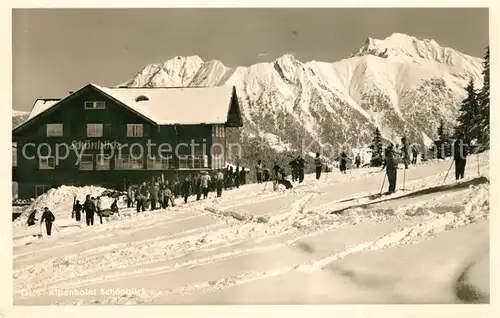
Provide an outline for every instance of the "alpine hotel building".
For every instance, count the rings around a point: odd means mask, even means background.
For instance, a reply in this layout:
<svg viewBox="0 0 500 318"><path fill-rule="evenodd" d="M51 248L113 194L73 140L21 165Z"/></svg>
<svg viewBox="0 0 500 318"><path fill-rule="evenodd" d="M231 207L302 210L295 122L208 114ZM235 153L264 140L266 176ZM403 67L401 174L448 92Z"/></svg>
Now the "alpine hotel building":
<svg viewBox="0 0 500 318"><path fill-rule="evenodd" d="M16 146L17 166L13 167L13 181L18 182L18 198L36 197L49 189L62 185L95 185L123 190L126 183L140 183L162 175L166 179L183 178L187 175L200 170L224 169L227 157L226 127L243 127L242 117L235 88L230 86L179 88L128 88L120 87L110 88L89 84L61 99L37 99L31 111L27 121L13 130L13 141Z"/></svg>

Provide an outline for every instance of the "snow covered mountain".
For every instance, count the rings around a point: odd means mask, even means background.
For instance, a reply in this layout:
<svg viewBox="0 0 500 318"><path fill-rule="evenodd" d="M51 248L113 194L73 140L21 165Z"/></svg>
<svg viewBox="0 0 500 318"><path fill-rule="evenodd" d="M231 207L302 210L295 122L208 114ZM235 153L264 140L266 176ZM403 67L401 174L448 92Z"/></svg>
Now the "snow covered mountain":
<svg viewBox="0 0 500 318"><path fill-rule="evenodd" d="M472 77L479 88L482 84L482 59L466 55L450 48L442 47L433 40L423 40L407 35L395 33L382 40L369 38L364 45L349 57L333 63L313 61L303 63L288 53L269 63L260 63L246 67L227 68L221 61L215 60L204 62L199 56L175 57L165 62L148 65L135 76L120 85L132 87L205 86L230 85L236 86L245 119L244 135L263 138L270 144L286 144L296 149L299 140L305 140L306 145L312 140L336 146L361 147L371 142L373 129L379 126L385 139L396 141L405 134L414 143L428 144L435 135L441 118L450 124L457 114L459 104L464 96L466 83Z"/></svg>

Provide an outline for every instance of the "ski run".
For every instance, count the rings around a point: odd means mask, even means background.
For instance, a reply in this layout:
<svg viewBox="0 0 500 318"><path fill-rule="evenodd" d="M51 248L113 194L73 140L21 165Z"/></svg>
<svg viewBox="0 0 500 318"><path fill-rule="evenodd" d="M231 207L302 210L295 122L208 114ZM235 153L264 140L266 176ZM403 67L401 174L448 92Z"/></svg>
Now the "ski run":
<svg viewBox="0 0 500 318"><path fill-rule="evenodd" d="M403 170L398 170L397 192L391 195L369 198L379 192L385 174L378 168L350 169L346 175L336 171L325 174L318 180L307 174L304 182L287 191L283 186L274 192L272 184L251 184L223 192L221 199L212 192L207 200L196 201L192 196L186 205L179 198L176 207L139 213L133 208L126 208L125 198L119 199L120 216L112 216L90 227L71 218L73 195L82 202L87 194L98 196L106 189L94 187L79 188L63 186L41 196L13 223L14 283L14 305L214 304L265 304L488 303L489 298L489 153L468 157L465 179L455 182L452 170L443 184L452 161L434 161L411 167L406 171L406 182L403 190ZM40 224L28 227L25 223L30 212L37 208L40 213L46 205L56 217L51 237L46 236L44 227L40 238ZM108 208L113 199L104 197L104 207Z"/></svg>

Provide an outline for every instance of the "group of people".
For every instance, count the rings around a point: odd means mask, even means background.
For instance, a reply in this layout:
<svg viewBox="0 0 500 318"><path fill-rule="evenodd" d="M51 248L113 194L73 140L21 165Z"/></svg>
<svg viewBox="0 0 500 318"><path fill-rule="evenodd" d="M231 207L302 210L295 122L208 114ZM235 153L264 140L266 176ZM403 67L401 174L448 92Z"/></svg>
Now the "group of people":
<svg viewBox="0 0 500 318"><path fill-rule="evenodd" d="M84 202L82 205L79 200L76 200L76 196L74 197L74 201L72 213L72 218L79 222L81 221L81 214L85 212L85 218L87 226L94 226L94 217L96 213L99 218L101 225L103 222L103 218L112 214L119 214L119 210L117 202L117 198L113 201L109 209L103 209L103 202L101 196L93 197L89 194L87 194Z"/></svg>
<svg viewBox="0 0 500 318"><path fill-rule="evenodd" d="M130 208L135 206L138 212L144 211L148 209L154 210L160 208L165 208L176 205L175 200L181 197L186 204L190 196L195 194L196 200L207 199L210 192L216 192L216 197L221 197L224 189L239 188L240 185L246 184L246 168L237 166L235 170L231 165L224 169L214 170L211 174L206 171L202 171L196 174L187 175L181 182L177 177L172 181L155 178L151 181L142 183L141 185L129 185L127 189L127 206Z"/></svg>
<svg viewBox="0 0 500 318"><path fill-rule="evenodd" d="M190 195L196 195L196 200L207 199L211 191L216 192L216 197L221 197L224 189L238 188L246 182L246 169L237 167L233 170L233 166L229 166L224 169L216 170L210 175L206 170L194 175L189 175L182 181L175 179L171 182L157 178L137 186L129 185L127 189L127 207L136 207L138 213L149 208L153 210L176 205L175 200L181 196L186 204ZM394 193L396 189L398 163L402 162L406 170L412 164L416 164L419 153L417 147L408 145L407 140L403 137L401 141L401 147L396 147L391 142L383 152L383 163L381 172L385 169L389 185L388 193ZM98 215L102 225L102 218L114 213L119 214L117 199L114 200L109 209L103 209L101 196L95 197L87 195L83 205L75 198L71 217L81 221L81 214L85 213L86 224L91 227L94 223L94 214ZM287 190L293 188L292 183L286 179L287 173L276 161L272 169L273 173L263 164L262 160L258 160L255 170L257 183L273 181L275 188L280 184L284 185ZM464 178L466 159L469 151L468 145L459 137L454 144L455 175L457 180ZM300 156L296 156L289 163L292 181L302 183L304 179L304 171L307 161ZM49 237L55 217L46 206L41 219L41 224L45 222ZM343 151L338 158L340 173L346 173L348 161L352 160ZM318 152L314 160L316 171L316 179L320 180L324 164ZM27 222L29 226L35 225L37 209L30 214ZM356 169L361 166L361 155L357 154L354 161Z"/></svg>

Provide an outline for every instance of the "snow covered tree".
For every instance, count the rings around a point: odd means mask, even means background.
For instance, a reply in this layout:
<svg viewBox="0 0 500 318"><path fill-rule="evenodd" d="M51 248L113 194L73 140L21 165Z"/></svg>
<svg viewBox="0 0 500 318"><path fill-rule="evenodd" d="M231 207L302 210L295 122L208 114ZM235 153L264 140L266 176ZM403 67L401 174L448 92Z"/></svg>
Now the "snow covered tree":
<svg viewBox="0 0 500 318"><path fill-rule="evenodd" d="M479 109L476 91L474 87L474 83L472 78L471 78L466 89L467 93L467 97L462 101L460 108L460 114L457 119L458 125L455 130L455 137L463 136L465 142L468 144L474 139L477 139L479 134L479 124L480 118L479 113Z"/></svg>
<svg viewBox="0 0 500 318"><path fill-rule="evenodd" d="M489 149L490 121L490 101L489 97L490 83L490 67L489 46L487 46L485 56L483 63L483 86L477 95L478 113L477 126L478 124L478 141L481 145L483 149Z"/></svg>
<svg viewBox="0 0 500 318"><path fill-rule="evenodd" d="M372 144L368 147L372 150L372 156L371 163L370 161L371 166L381 166L382 164L382 152L383 148L381 132L380 131L378 127L374 132L374 136L372 140Z"/></svg>

